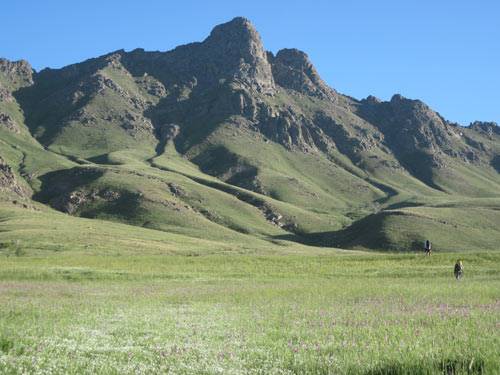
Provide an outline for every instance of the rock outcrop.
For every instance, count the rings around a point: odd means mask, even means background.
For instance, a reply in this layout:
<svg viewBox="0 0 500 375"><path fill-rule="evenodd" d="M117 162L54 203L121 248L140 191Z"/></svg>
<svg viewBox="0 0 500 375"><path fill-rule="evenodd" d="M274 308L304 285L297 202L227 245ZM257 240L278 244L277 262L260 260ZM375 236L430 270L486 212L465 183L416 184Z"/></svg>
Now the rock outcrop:
<svg viewBox="0 0 500 375"><path fill-rule="evenodd" d="M14 194L20 197L25 198L29 195L27 190L19 184L14 173L12 169L1 156L0 159L0 193L7 193Z"/></svg>
<svg viewBox="0 0 500 375"><path fill-rule="evenodd" d="M480 132L487 135L487 136L491 137L495 135L500 136L500 126L495 122L489 122L475 121L469 125L469 128L475 131Z"/></svg>
<svg viewBox="0 0 500 375"><path fill-rule="evenodd" d="M244 86L255 90L262 93L273 93L274 89L274 83L271 66L268 61L260 36L251 23L246 18L238 17L229 22L215 27L208 38L202 43L203 49L203 53L211 63L215 69L214 74L221 79L230 79L242 84Z"/></svg>
<svg viewBox="0 0 500 375"><path fill-rule="evenodd" d="M96 188L89 191L83 190L79 190L68 192L50 201L51 206L56 209L69 214L75 214L86 205L105 202L106 203L114 202L120 199L122 195L121 192L108 189L97 190Z"/></svg>
<svg viewBox="0 0 500 375"><path fill-rule="evenodd" d="M0 73L5 79L7 85L12 91L17 89L21 87L30 86L33 82L33 70L31 66L28 62L24 60L14 61L10 61L6 59L0 58Z"/></svg>
<svg viewBox="0 0 500 375"><path fill-rule="evenodd" d="M329 87L320 77L315 68L308 58L307 54L296 49L282 49L277 53L276 57L269 55L271 59L274 78L277 84L285 88L293 90L303 94L324 99L335 100L335 91Z"/></svg>
<svg viewBox="0 0 500 375"><path fill-rule="evenodd" d="M15 100L12 95L10 91L5 88L0 82L0 103L4 102L5 103L10 103L14 101Z"/></svg>
<svg viewBox="0 0 500 375"><path fill-rule="evenodd" d="M18 134L20 133L20 131L19 127L14 120L9 114L7 114L0 112L0 128L2 127L8 129L8 130Z"/></svg>

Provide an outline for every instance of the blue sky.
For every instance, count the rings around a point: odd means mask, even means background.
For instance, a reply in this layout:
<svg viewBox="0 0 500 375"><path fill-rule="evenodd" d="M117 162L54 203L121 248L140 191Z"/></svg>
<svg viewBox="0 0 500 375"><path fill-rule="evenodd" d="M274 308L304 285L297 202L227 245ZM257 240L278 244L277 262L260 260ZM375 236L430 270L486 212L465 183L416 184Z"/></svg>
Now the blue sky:
<svg viewBox="0 0 500 375"><path fill-rule="evenodd" d="M361 99L371 94L386 100L396 93L423 100L451 121L467 124L475 119L500 122L500 1L496 0L350 0L310 1L254 0L250 1L222 0L143 1L93 0L78 1L58 0L15 1L11 0L1 4L2 28L0 35L0 56L10 59L27 59L37 71L45 67L59 67L122 48L129 50L139 47L149 50L169 50L180 44L203 40L215 25L229 20L236 16L244 16L250 19L262 36L266 49L275 52L284 47L295 47L307 52L323 78L338 91Z"/></svg>

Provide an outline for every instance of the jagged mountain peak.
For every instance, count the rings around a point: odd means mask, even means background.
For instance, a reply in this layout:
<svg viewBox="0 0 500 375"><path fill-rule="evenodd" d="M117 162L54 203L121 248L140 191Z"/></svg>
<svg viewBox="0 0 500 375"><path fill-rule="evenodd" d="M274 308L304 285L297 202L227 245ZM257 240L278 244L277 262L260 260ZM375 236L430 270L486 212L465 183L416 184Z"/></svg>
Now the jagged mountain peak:
<svg viewBox="0 0 500 375"><path fill-rule="evenodd" d="M274 91L274 81L270 64L260 36L250 21L242 17L237 17L226 23L216 26L202 44L202 49L204 50L207 61L215 61L218 65L219 69L227 74L232 75L235 79L247 84L258 91L270 93Z"/></svg>
<svg viewBox="0 0 500 375"><path fill-rule="evenodd" d="M374 95L370 95L363 99L362 100L363 103L372 104L378 104L382 103L382 100L377 97L373 96Z"/></svg>
<svg viewBox="0 0 500 375"><path fill-rule="evenodd" d="M32 78L34 71L30 64L25 60L11 61L4 58L0 58L0 73L4 78L5 83L13 90L17 89L21 87L27 86L33 83L33 78Z"/></svg>
<svg viewBox="0 0 500 375"><path fill-rule="evenodd" d="M500 125L495 122L475 121L468 125L470 129L488 134L490 136L494 134L500 135Z"/></svg>
<svg viewBox="0 0 500 375"><path fill-rule="evenodd" d="M273 72L276 83L283 87L294 90L301 93L325 99L335 99L335 91L332 89L323 81L306 53L297 49L281 49L272 60Z"/></svg>
<svg viewBox="0 0 500 375"><path fill-rule="evenodd" d="M26 73L32 72L32 68L28 61L27 61L23 59L15 61L12 61L5 58L0 58L0 71L5 74L14 74L20 71Z"/></svg>
<svg viewBox="0 0 500 375"><path fill-rule="evenodd" d="M260 41L260 37L258 33L252 23L247 18L243 17L236 17L231 20L227 22L218 25L213 28L210 35L207 39L229 38L252 39L256 41Z"/></svg>
<svg viewBox="0 0 500 375"><path fill-rule="evenodd" d="M410 108L417 111L430 111L434 112L427 104L422 101L418 99L414 99L408 98L398 93L392 96L389 102L393 107L398 107L410 109Z"/></svg>
<svg viewBox="0 0 500 375"><path fill-rule="evenodd" d="M407 101L411 101L411 99L409 99L398 93L396 93L391 97L390 102L395 103Z"/></svg>
<svg viewBox="0 0 500 375"><path fill-rule="evenodd" d="M421 100L407 98L399 94L395 94L389 103L394 114L403 118L405 118L404 126L417 127L415 128L430 127L432 133L441 132L451 136L451 128L456 127L456 124L453 124L445 119L440 113L434 110Z"/></svg>
<svg viewBox="0 0 500 375"><path fill-rule="evenodd" d="M66 81L71 81L80 80L93 75L100 70L112 65L119 65L123 56L127 54L123 48L97 57L88 59L84 61L72 64L58 69L46 68L43 69L34 75L34 83L43 86L45 82L53 80L57 81L64 87Z"/></svg>
<svg viewBox="0 0 500 375"><path fill-rule="evenodd" d="M441 125L445 126L450 123L439 114L422 101L421 100L408 98L400 94L394 94L389 101L383 101L376 97L371 95L361 101L361 113L372 113L375 111L382 111L389 112L393 115L403 116L408 120L414 117L416 121L407 121L399 125L406 126L419 125L424 118L433 120Z"/></svg>

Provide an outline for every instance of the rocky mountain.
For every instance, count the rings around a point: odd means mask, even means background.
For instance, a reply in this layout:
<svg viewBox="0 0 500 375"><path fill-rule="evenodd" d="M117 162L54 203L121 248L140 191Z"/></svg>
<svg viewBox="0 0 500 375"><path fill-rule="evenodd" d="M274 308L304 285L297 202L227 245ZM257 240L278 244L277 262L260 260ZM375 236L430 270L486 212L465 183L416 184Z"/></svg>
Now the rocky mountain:
<svg viewBox="0 0 500 375"><path fill-rule="evenodd" d="M286 48L275 53L267 52L257 31L247 19L237 18L215 27L204 41L181 46L167 52L119 51L59 69L45 69L36 73L26 61L12 62L0 59L0 195L6 202L13 199L7 190L73 215L105 219L200 237L255 236L272 241L294 241L351 248L415 249L423 239L432 236L442 248L492 247L500 237L499 224L500 188L500 128L496 123L476 122L466 128L450 122L422 102L395 95L387 103L371 96L361 101L338 93L323 81L305 52ZM487 217L480 232L463 233Z"/></svg>

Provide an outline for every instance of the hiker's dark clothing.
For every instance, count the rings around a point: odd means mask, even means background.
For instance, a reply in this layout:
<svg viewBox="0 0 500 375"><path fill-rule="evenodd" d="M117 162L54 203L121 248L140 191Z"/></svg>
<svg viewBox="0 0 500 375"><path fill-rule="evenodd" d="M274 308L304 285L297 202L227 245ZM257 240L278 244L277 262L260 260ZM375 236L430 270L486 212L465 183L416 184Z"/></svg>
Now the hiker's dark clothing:
<svg viewBox="0 0 500 375"><path fill-rule="evenodd" d="M430 255L432 246L429 240L426 240L425 245L425 251L428 255L429 253Z"/></svg>
<svg viewBox="0 0 500 375"><path fill-rule="evenodd" d="M455 265L454 270L454 274L456 278L457 279L461 278L461 277L463 273L463 265L457 262Z"/></svg>

